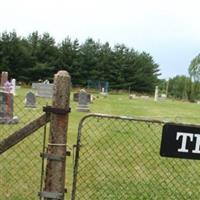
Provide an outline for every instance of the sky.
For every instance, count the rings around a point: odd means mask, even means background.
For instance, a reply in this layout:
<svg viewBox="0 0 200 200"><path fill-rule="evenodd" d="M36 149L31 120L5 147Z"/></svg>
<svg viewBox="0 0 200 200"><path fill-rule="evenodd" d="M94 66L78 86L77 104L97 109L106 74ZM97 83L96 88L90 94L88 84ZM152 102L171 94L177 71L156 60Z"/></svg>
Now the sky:
<svg viewBox="0 0 200 200"><path fill-rule="evenodd" d="M19 36L27 36L34 31L38 31L41 34L47 31L58 43L68 36L72 39L77 39L82 43L90 37L103 43L108 42L112 45L119 44L123 44L140 52L144 51L150 54L159 66L161 74L160 78L168 79L178 75L188 75L188 68L192 59L200 53L200 11L199 13L200 4L200 0L0 0L0 32L9 32L15 30Z"/></svg>

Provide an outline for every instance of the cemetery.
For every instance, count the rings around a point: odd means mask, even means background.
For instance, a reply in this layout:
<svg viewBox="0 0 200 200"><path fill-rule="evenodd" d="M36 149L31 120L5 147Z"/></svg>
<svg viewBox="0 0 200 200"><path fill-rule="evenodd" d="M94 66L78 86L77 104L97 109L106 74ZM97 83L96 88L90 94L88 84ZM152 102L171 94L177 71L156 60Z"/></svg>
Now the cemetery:
<svg viewBox="0 0 200 200"><path fill-rule="evenodd" d="M68 145L71 147L76 143L76 137L79 121L88 113L104 113L119 116L132 116L139 117L143 116L148 119L152 118L158 120L164 120L180 122L184 122L196 124L200 124L199 111L199 105L194 103L184 102L179 101L168 98L164 101L160 99L161 97L157 87L155 89L155 94L151 96L146 96L143 94L138 97L138 95L133 96L131 100L127 93L115 93L110 91L106 99L101 94L93 93L84 89L77 91L72 89L70 100L71 110L70 116ZM44 93L40 92L38 96L37 84L29 88L20 88L15 91L16 95L8 92L12 91L9 86L6 93L2 89L1 96L1 122L5 122L0 124L1 131L0 134L1 139L5 138L31 121L35 119L43 113L43 105L51 105L52 98L51 100L52 92ZM0 158L0 162L7 156L22 150L23 147L27 153L29 152L29 157L25 157L20 159L28 160L30 157L35 166L41 162L39 157L35 158L35 155L30 152L33 147L36 151L40 151L42 139L41 139L43 130L39 130L40 134L32 135L23 146L16 147L14 152L9 151L4 155L3 153ZM4 169L7 168L10 172L8 173L14 173L12 166L14 165L12 160L8 158L8 164L5 164ZM38 191L37 182L40 177L39 173L34 181L36 186L32 186L33 192L37 193ZM72 174L67 174L68 185L72 185ZM69 159L67 163L68 168L72 170L73 160ZM22 167L25 171L25 165L21 164L14 169L20 171ZM30 178L21 176L22 180L27 184L28 184ZM94 101L91 105L91 96L100 96ZM12 184L13 188L17 188L17 185L13 184L11 180L7 182L7 185ZM16 190L19 196L20 196L24 188ZM33 173L37 174L33 167L31 172L26 171L27 174ZM148 170L153 170L154 165L149 165ZM9 118L16 121L11 122L6 120ZM17 178L21 174L12 174ZM0 188L0 196L1 200L1 191L6 188ZM69 199L70 193L66 194ZM40 143L36 142L40 138ZM181 161L186 164L187 161ZM157 174L162 172L158 170ZM49 84L47 83L38 83L41 84ZM9 102L6 101L5 99L9 99ZM158 193L158 196L163 195ZM12 200L16 199L14 196ZM4 105L4 104L6 104L6 109ZM104 124L105 127L106 122ZM144 162L140 160L140 162Z"/></svg>
<svg viewBox="0 0 200 200"><path fill-rule="evenodd" d="M37 1L24 2L12 1L2 1L0 44L0 200L196 200L200 199L200 166L200 70L199 35L198 20L200 1L124 1Z"/></svg>

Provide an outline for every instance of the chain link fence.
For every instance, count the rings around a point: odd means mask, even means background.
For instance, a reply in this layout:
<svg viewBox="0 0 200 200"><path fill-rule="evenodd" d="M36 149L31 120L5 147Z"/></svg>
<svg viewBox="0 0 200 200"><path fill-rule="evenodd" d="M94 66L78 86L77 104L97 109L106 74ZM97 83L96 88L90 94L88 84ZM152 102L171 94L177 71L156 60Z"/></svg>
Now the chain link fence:
<svg viewBox="0 0 200 200"><path fill-rule="evenodd" d="M156 120L134 119L132 118L98 115L93 115L85 116L80 123L79 129L77 150L75 158L73 190L71 200L100 200L135 200L152 199L175 200L198 199L200 179L199 178L200 170L199 161L165 158L159 156L162 127L164 123L160 117ZM34 200L39 199L38 194L41 185L42 167L42 160L39 154L44 151L44 126L7 151L0 155L0 200ZM19 122L15 124L0 124L0 142L16 131L20 129L43 114L42 107L46 105L51 105L51 99L37 97L36 108L29 108L25 107L25 97L29 89L20 88L14 98L14 104L13 115L18 117ZM199 119L176 117L172 121L179 122L183 122L199 124ZM71 169L67 168L67 174L69 178ZM48 124L45 131L49 132ZM70 182L67 187L70 188Z"/></svg>
<svg viewBox="0 0 200 200"><path fill-rule="evenodd" d="M39 198L37 195L39 191L41 182L41 161L40 154L43 150L44 127L42 127L19 143L7 151L0 155L0 200L35 200ZM29 93L29 89L22 89L17 90L17 94L14 98L13 103L13 116L18 118L19 122L15 124L0 124L0 141L1 141L9 136L43 114L42 107L47 104L51 104L51 99L39 97L36 98L36 108L25 107L25 98L28 91Z"/></svg>
<svg viewBox="0 0 200 200"><path fill-rule="evenodd" d="M87 116L80 122L74 170L74 178L72 194L72 200L147 200L194 200L199 199L200 186L200 165L199 161L179 159L165 158L159 155L162 129L164 122L157 120L134 119L134 118L94 115ZM198 119L191 119L191 123L198 123ZM176 122L184 121L184 118L175 119Z"/></svg>

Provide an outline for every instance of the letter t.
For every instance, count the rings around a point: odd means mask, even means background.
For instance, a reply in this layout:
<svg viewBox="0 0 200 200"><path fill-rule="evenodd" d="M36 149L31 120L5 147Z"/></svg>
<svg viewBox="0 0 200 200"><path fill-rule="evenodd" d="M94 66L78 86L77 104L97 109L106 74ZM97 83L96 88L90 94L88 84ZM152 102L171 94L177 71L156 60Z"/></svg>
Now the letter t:
<svg viewBox="0 0 200 200"><path fill-rule="evenodd" d="M189 136L190 141L193 141L193 134L180 132L177 132L176 139L177 140L179 140L179 137L182 136L182 141L181 148L178 149L178 152L184 152L186 153L190 150L186 149L187 140Z"/></svg>

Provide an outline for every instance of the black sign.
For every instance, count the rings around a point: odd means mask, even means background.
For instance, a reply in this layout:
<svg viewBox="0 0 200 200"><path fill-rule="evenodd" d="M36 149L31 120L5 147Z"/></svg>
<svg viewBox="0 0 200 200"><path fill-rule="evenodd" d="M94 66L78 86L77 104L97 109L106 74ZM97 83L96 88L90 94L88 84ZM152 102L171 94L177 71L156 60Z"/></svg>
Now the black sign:
<svg viewBox="0 0 200 200"><path fill-rule="evenodd" d="M161 142L160 155L166 157L186 158L187 159L200 159L200 126L196 126L190 125L190 126L179 124L170 123L166 123L163 127L162 138Z"/></svg>

